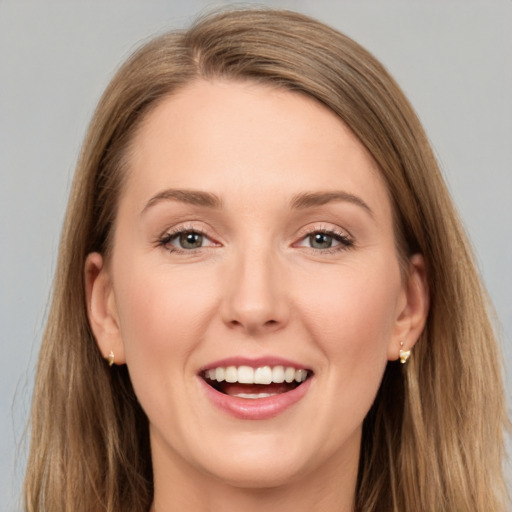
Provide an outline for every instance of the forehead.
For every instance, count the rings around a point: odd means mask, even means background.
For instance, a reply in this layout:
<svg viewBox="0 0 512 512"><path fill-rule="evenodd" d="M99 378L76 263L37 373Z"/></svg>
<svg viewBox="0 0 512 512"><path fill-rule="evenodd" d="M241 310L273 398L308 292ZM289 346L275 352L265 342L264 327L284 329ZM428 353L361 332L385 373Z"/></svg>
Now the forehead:
<svg viewBox="0 0 512 512"><path fill-rule="evenodd" d="M258 194L267 199L270 194L280 198L307 191L342 189L346 192L362 191L381 207L389 209L386 189L377 166L365 148L338 116L315 100L303 94L249 82L213 81L198 81L166 99L147 115L133 141L125 193L132 192L143 201L163 188L198 189L208 190L228 200L234 195L250 197L255 204Z"/></svg>

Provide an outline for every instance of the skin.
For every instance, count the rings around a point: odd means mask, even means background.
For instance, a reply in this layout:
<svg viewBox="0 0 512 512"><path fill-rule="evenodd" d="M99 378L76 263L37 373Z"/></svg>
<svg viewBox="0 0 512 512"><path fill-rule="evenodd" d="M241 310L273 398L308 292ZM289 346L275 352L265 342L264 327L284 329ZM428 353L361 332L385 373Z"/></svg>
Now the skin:
<svg viewBox="0 0 512 512"><path fill-rule="evenodd" d="M375 397L387 362L398 358L401 340L411 349L424 326L428 302L422 257L411 257L409 272L401 273L393 234L391 202L375 162L354 135L331 111L304 95L250 83L197 81L163 102L146 118L134 141L126 183L119 204L112 253L108 263L97 253L90 254L85 268L90 322L103 355L114 352L117 365L127 363L136 394L149 418L155 482L154 511L256 511L265 505L267 511L350 511L353 507L362 423ZM315 373L303 399L274 418L256 421L233 418L210 403L199 382L198 370L216 360L236 356L250 357L278 356L302 363ZM216 196L222 205L190 204L177 199L169 190L203 191ZM343 192L344 196L319 204L292 205L301 193ZM192 250L180 247L179 238L165 235L180 230L204 233L202 246ZM312 244L311 233L334 232L334 236L331 249Z"/></svg>

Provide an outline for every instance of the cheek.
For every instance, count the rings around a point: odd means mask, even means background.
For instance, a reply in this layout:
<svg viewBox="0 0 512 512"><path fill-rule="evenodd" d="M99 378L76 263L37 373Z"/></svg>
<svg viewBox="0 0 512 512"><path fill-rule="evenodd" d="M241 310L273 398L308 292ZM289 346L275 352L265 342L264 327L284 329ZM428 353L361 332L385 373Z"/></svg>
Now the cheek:
<svg viewBox="0 0 512 512"><path fill-rule="evenodd" d="M307 316L329 351L348 353L355 353L371 347L377 349L389 341L395 318L397 301L400 293L400 276L397 270L387 268L381 272L375 268L364 271L351 272L350 268L345 268L337 272L332 272L323 279L316 277L314 289L310 288L303 305L308 311Z"/></svg>
<svg viewBox="0 0 512 512"><path fill-rule="evenodd" d="M177 269L162 261L161 257L143 255L130 259L126 258L117 265L115 280L116 303L124 341L128 344L139 344L142 339L145 346L153 344L156 349L160 343L167 346L177 339L186 338L197 326L201 319L201 312L206 313L213 298L211 284L205 278L204 272L187 269Z"/></svg>
<svg viewBox="0 0 512 512"><path fill-rule="evenodd" d="M401 287L399 271L390 271L389 268L364 272L351 272L348 268L338 273L331 273L329 278L315 280L315 291L303 305L308 311L303 316L308 322L307 329L313 336L324 357L318 380L319 387L324 391L322 401L315 405L313 415L331 434L326 438L324 450L334 450L355 432L357 432L375 399L387 362L388 347L392 336L397 302Z"/></svg>
<svg viewBox="0 0 512 512"><path fill-rule="evenodd" d="M347 267L339 268L337 272L330 272L328 276L316 276L314 293L307 295L308 301L303 304L307 311L303 316L308 323L307 328L313 335L317 345L324 354L326 386L332 391L328 396L333 398L332 409L343 415L342 406L345 410L350 410L362 421L373 402L387 363L388 349L393 334L397 305L401 290L401 279L398 266L377 262L364 270Z"/></svg>
<svg viewBox="0 0 512 512"><path fill-rule="evenodd" d="M206 283L198 290L196 281L191 280L187 272L172 272L164 265L157 267L134 261L119 265L118 279L116 289L116 301L122 340L124 345L126 359L134 387L149 387L149 383L167 386L172 378L174 387L177 381L176 374L182 371L188 360L187 356L203 340L204 326L208 322L214 309L211 287Z"/></svg>

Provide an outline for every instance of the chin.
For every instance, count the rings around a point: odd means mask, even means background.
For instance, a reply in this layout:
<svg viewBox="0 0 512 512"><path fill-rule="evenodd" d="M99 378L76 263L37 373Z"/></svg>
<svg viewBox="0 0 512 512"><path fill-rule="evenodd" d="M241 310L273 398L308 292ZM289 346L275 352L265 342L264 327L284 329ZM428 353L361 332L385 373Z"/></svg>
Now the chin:
<svg viewBox="0 0 512 512"><path fill-rule="evenodd" d="M276 464L276 460L264 461L255 457L250 461L246 461L237 459L236 463L224 465L220 467L216 467L214 472L209 473L215 478L232 487L250 489L266 489L286 486L294 482L303 471L302 466L291 461L281 461Z"/></svg>
<svg viewBox="0 0 512 512"><path fill-rule="evenodd" d="M202 467L202 472L235 487L254 488L265 488L281 486L293 481L307 469L313 465L314 453L308 454L307 443L304 443L303 436L285 429L280 428L263 432L258 430L258 423L245 432L217 433L211 439L207 454L203 445L195 447L196 466Z"/></svg>

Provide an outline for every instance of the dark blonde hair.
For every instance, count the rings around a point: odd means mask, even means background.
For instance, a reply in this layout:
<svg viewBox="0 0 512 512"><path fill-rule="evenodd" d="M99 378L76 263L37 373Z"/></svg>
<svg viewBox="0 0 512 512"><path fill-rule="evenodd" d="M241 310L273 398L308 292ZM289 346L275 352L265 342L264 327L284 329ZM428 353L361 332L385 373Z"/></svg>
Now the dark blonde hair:
<svg viewBox="0 0 512 512"><path fill-rule="evenodd" d="M505 493L502 471L503 429L507 422L497 345L489 316L489 305L463 231L423 129L403 93L379 62L348 37L306 16L286 11L262 10L234 10L205 17L189 29L160 36L142 47L120 68L103 95L90 126L77 167L62 237L52 303L40 354L31 416L31 447L25 486L26 511L147 512L152 500L152 473L147 420L133 392L126 367L107 367L97 347L87 320L84 286L84 259L95 250L108 255L118 200L134 136L141 122L162 100L197 79L249 80L305 94L327 106L353 131L378 164L393 203L396 241L402 264L413 254L421 253L425 258L430 294L430 311L426 327L406 367L390 361L375 402L364 423L355 509L362 512L504 511Z"/></svg>

